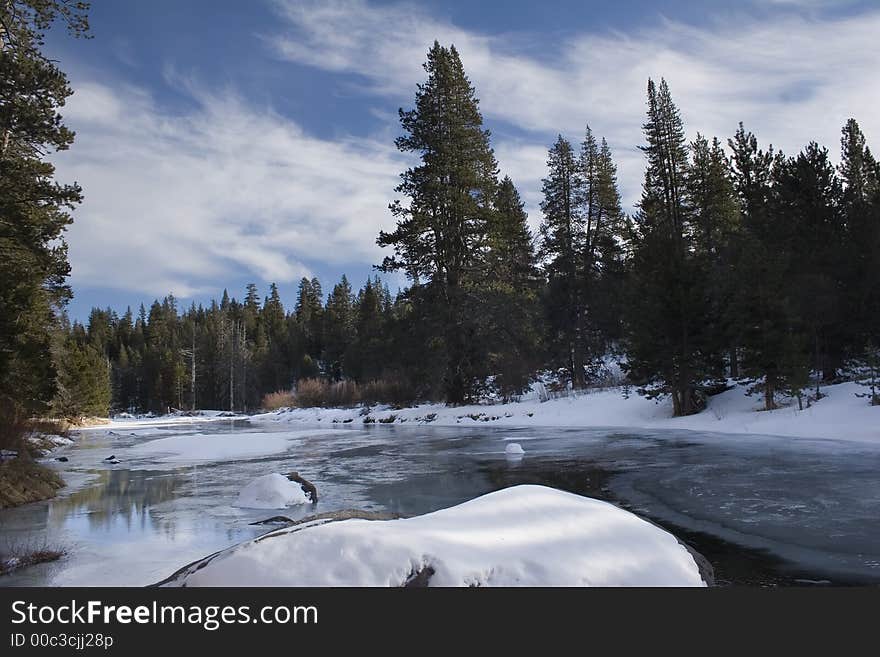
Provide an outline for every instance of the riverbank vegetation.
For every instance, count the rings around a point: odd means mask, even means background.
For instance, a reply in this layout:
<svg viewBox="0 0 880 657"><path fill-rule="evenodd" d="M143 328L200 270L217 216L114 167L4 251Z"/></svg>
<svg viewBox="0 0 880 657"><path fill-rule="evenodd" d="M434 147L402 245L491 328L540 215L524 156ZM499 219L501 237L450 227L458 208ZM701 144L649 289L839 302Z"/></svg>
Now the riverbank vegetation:
<svg viewBox="0 0 880 657"><path fill-rule="evenodd" d="M47 547L42 547L34 549L28 548L17 547L12 549L0 549L0 576L9 574L18 569L43 563L54 562L66 555L64 550Z"/></svg>
<svg viewBox="0 0 880 657"><path fill-rule="evenodd" d="M356 292L344 276L325 297L319 280L302 279L292 309L286 309L274 284L262 301L254 284L240 302L225 293L221 301L180 311L173 296L119 316L112 310L93 309L86 325L72 325L69 340L110 358L114 409L162 411L192 406L243 409L283 405L345 405L362 401L442 400L455 405L490 394L509 400L526 390L541 370L573 390L593 385L610 353L620 355L628 385L648 397L670 396L676 417L701 411L710 392L724 389L730 378L747 384L769 411L787 396L803 407L822 397L821 386L850 378L864 381L874 403L880 317L880 170L855 119L842 126L840 165L833 165L829 151L813 141L793 157L764 145L742 124L728 140L700 135L688 143L683 120L666 82L648 80L644 146L646 166L642 196L633 215L622 212L613 155L607 142L587 127L578 145L562 135L549 147L540 232L532 235L514 182L500 175L472 86L456 50L434 43L425 65L427 80L418 88L414 108L402 112L398 148L419 158L402 176L391 211L398 221L395 231L379 233L378 242L392 253L376 268L407 275L410 285L393 296L380 278L369 280ZM385 381L373 396L362 392L377 381Z"/></svg>
<svg viewBox="0 0 880 657"><path fill-rule="evenodd" d="M627 384L646 397L671 397L674 416L702 411L708 394L735 380L746 383L770 411L786 396L803 408L822 396L821 386L850 377L865 381L867 402L876 404L880 305L880 169L855 118L843 125L838 166L826 148L812 141L791 157L765 145L742 124L729 138L698 135L688 141L684 121L666 81L647 80L643 192L632 213L622 210L612 146L587 125L580 136L560 136L549 146L539 229L533 234L514 180L501 174L473 87L456 48L433 43L411 108L401 110L397 148L412 158L389 205L397 226L376 236L387 255L376 269L404 275L409 283L393 294L378 276L356 290L345 276L326 295L319 279L302 278L292 304L285 305L274 283L264 297L253 283L240 301L225 292L219 301L182 308L172 295L135 310L93 309L86 323L68 322L62 310L70 294L64 231L82 194L78 186L55 183L46 152L69 148L74 137L58 113L72 91L63 72L40 52L43 32L61 18L75 36L87 35L86 3L16 0L3 6L2 57L3 78L17 81L2 88L0 203L0 398L18 414L69 417L192 408L250 410L287 401L317 405L434 400L455 405L487 397L511 400L526 391L539 374L575 391L594 385L611 353L623 364Z"/></svg>

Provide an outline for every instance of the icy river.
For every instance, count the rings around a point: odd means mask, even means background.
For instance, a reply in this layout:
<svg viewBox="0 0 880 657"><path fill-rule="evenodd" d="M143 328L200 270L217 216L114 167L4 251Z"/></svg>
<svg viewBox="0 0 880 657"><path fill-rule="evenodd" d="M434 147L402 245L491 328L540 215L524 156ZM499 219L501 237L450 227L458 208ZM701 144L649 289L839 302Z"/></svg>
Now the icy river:
<svg viewBox="0 0 880 657"><path fill-rule="evenodd" d="M0 545L7 548L56 547L67 553L60 561L26 568L0 578L0 586L144 585L156 582L195 559L269 530L249 524L280 513L292 518L348 507L415 515L453 505L491 491L521 483L538 483L609 501L660 524L696 548L713 564L719 584L787 585L880 584L880 446L838 441L640 430L403 426L290 427L272 423L225 420L192 424L120 427L83 431L74 444L51 455L68 457L68 462L51 461L69 484L56 499L0 512ZM240 488L260 474L295 471L316 484L320 503L276 511L235 507ZM504 453L510 441L521 444L526 454L513 460ZM112 454L120 463L105 463Z"/></svg>

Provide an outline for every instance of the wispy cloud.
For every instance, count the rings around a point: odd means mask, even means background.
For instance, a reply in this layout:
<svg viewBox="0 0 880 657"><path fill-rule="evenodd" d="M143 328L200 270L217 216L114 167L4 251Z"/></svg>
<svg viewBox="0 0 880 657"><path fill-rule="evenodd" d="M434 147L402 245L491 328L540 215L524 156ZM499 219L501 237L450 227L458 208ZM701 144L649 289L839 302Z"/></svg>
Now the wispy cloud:
<svg viewBox="0 0 880 657"><path fill-rule="evenodd" d="M394 224L386 208L406 159L393 148L397 105L410 106L426 52L434 39L457 45L481 99L481 108L496 132L494 143L502 170L514 178L536 223L547 148L559 131L578 141L587 122L614 147L625 202L632 205L639 195L643 168L641 125L644 119L644 90L647 77L667 77L690 132L728 137L741 119L763 140L793 153L813 138L836 150L840 127L850 115L858 118L869 139L880 140L880 87L875 83L880 64L880 10L864 11L855 16L820 19L814 9L791 5L782 11L762 8L756 17L743 8L726 14L723 22L699 26L659 19L653 26L625 32L586 32L543 47L539 58L528 45L537 34L495 35L464 29L411 4L372 5L362 0L300 1L274 0L282 23L277 33L264 38L277 57L340 76L339 84L356 84L364 96L364 110L383 124L375 135L320 139L289 118L228 91L211 90L173 76L168 82L189 101L189 110L169 109L145 89L77 76L65 118L78 133L74 149L56 156L60 180L78 179L87 195L69 235L74 286L110 286L146 294L191 295L245 274L259 280L285 282L309 273L315 264L377 263L382 254L374 242L378 230Z"/></svg>
<svg viewBox="0 0 880 657"><path fill-rule="evenodd" d="M86 193L69 236L74 285L113 287L154 295L171 292L184 297L211 288L245 272L258 280L288 282L310 272L309 263L377 262L380 256L374 242L378 230L392 223L386 207L402 165L392 144L354 138L329 141L309 136L295 123L267 109L250 106L232 92L210 93L190 84L187 90L195 108L181 116L164 110L142 89L80 82L66 110L66 120L77 129L76 147L56 156L60 179L79 181Z"/></svg>
<svg viewBox="0 0 880 657"><path fill-rule="evenodd" d="M763 139L793 152L814 138L836 150L840 128L848 117L856 115L869 135L880 135L880 87L873 82L880 67L880 11L863 12L857 16L821 20L809 14L789 11L770 16L755 17L743 12L726 14L723 22L698 27L660 18L654 26L631 32L583 33L558 44L540 59L516 52L511 38L470 32L428 15L424 9L408 4L374 6L362 0L341 0L317 3L280 0L278 6L289 27L272 40L280 56L329 71L359 74L370 91L407 102L424 74L420 66L427 48L434 39L457 45L467 70L477 88L484 114L533 135L513 143L497 142L502 167L506 160L523 173L539 171L544 157L534 140L561 132L577 140L587 122L599 133L607 136L619 160L624 198L631 204L638 196L643 163L635 145L641 143L646 78L666 76L692 136L697 132L727 138L742 120ZM538 180L518 179L532 197ZM815 0L797 0L798 4L816 5Z"/></svg>

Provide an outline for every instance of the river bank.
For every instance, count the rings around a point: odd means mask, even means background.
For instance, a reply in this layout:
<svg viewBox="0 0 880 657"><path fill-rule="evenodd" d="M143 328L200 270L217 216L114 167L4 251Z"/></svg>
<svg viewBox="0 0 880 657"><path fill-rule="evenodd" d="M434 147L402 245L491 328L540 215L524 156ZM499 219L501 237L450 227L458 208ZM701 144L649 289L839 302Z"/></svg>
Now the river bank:
<svg viewBox="0 0 880 657"><path fill-rule="evenodd" d="M761 396L747 396L745 386L739 385L709 398L707 408L699 414L674 418L670 400L653 401L640 396L632 389L610 388L580 393L563 398L542 400L540 395L534 393L517 402L449 407L443 404L424 404L409 408L395 409L388 406L377 406L370 408L292 408L251 416L254 422L306 424L322 423L350 425L378 423L387 424L430 424L436 426L465 426L482 424L507 427L624 427L644 429L678 429L715 434L761 434L794 438L842 440L880 444L880 407L871 405L856 394L865 392L863 387L849 382L822 387L823 398L800 411L796 401L790 400L780 408L772 411L763 411Z"/></svg>

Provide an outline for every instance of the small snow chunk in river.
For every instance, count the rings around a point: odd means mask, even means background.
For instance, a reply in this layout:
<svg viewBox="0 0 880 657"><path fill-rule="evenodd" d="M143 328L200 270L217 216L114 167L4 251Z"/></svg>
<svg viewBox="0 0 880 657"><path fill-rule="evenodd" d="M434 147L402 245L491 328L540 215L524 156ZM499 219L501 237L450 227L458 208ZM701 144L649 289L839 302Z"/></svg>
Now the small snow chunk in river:
<svg viewBox="0 0 880 657"><path fill-rule="evenodd" d="M506 456L517 457L521 456L525 453L524 450L519 443L511 443L506 446L505 450Z"/></svg>
<svg viewBox="0 0 880 657"><path fill-rule="evenodd" d="M282 474L272 473L257 478L245 486L240 493L235 506L246 508L269 509L279 509L298 504L303 504L310 502L299 484L290 480Z"/></svg>

